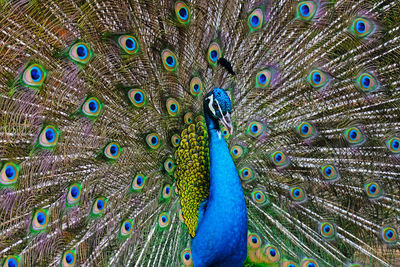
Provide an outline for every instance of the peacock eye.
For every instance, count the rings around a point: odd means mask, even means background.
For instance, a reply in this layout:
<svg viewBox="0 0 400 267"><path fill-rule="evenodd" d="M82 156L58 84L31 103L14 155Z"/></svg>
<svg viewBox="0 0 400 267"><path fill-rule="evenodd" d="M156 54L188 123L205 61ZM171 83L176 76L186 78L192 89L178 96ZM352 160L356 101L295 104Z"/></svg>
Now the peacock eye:
<svg viewBox="0 0 400 267"><path fill-rule="evenodd" d="M248 25L250 29L250 31L255 31L260 30L263 24L263 19L264 17L263 12L261 8L257 8L249 15L248 20Z"/></svg>
<svg viewBox="0 0 400 267"><path fill-rule="evenodd" d="M183 2L181 1L179 1L175 3L175 13L179 22L183 24L188 24L190 21L191 16L189 7Z"/></svg>
<svg viewBox="0 0 400 267"><path fill-rule="evenodd" d="M400 153L400 138L396 137L394 137L392 138L386 142L386 144L391 153L397 154Z"/></svg>
<svg viewBox="0 0 400 267"><path fill-rule="evenodd" d="M261 240L258 234L253 233L249 233L248 235L247 242L248 246L252 248L252 249L256 249L260 247L261 245Z"/></svg>
<svg viewBox="0 0 400 267"><path fill-rule="evenodd" d="M375 77L371 74L367 73L362 73L357 79L356 84L359 89L364 92L372 92L376 90L379 86L379 84Z"/></svg>
<svg viewBox="0 0 400 267"><path fill-rule="evenodd" d="M131 186L131 190L135 192L138 191L139 191L144 188L145 183L146 179L146 176L144 174L140 173L136 174L132 181Z"/></svg>
<svg viewBox="0 0 400 267"><path fill-rule="evenodd" d="M319 228L320 232L320 233L323 237L327 239L331 239L334 238L335 234L335 229L333 225L331 223L327 222L322 222L324 223L321 223Z"/></svg>
<svg viewBox="0 0 400 267"><path fill-rule="evenodd" d="M155 149L159 148L161 144L159 135L156 133L151 133L146 136L146 142L151 149Z"/></svg>
<svg viewBox="0 0 400 267"><path fill-rule="evenodd" d="M104 151L104 155L109 159L114 160L118 159L121 153L121 148L119 144L120 143L115 142L111 142L105 147Z"/></svg>
<svg viewBox="0 0 400 267"><path fill-rule="evenodd" d="M164 212L160 214L158 218L158 226L162 229L166 228L167 226L168 228L169 222L169 214L166 212Z"/></svg>
<svg viewBox="0 0 400 267"><path fill-rule="evenodd" d="M280 259L280 253L278 249L275 246L269 245L268 246L267 245L263 251L263 257L265 257L267 261L267 262L272 263L277 263Z"/></svg>
<svg viewBox="0 0 400 267"><path fill-rule="evenodd" d="M370 199L376 199L382 196L383 195L383 191L381 187L378 183L374 182L370 182L364 186L365 190L365 191L367 195Z"/></svg>
<svg viewBox="0 0 400 267"><path fill-rule="evenodd" d="M308 122L301 122L297 127L297 131L300 136L305 139L313 137L317 134L316 133L314 126Z"/></svg>
<svg viewBox="0 0 400 267"><path fill-rule="evenodd" d="M289 164L290 163L288 158L284 152L279 150L277 150L272 153L271 153L270 157L274 165L279 168L283 168L288 166Z"/></svg>
<svg viewBox="0 0 400 267"><path fill-rule="evenodd" d="M106 210L106 206L107 200L105 197L99 197L94 200L91 211L92 215L99 216L103 215L104 214Z"/></svg>
<svg viewBox="0 0 400 267"><path fill-rule="evenodd" d="M122 50L123 51L127 54L131 55L137 53L139 49L139 46L137 40L134 36L130 35L121 35L118 39L118 44Z"/></svg>
<svg viewBox="0 0 400 267"><path fill-rule="evenodd" d="M319 267L318 263L314 260L312 259L305 259L302 261L300 266L303 267Z"/></svg>
<svg viewBox="0 0 400 267"><path fill-rule="evenodd" d="M193 264L191 251L190 249L186 249L182 251L181 256L182 261L185 267L186 266L192 266Z"/></svg>
<svg viewBox="0 0 400 267"><path fill-rule="evenodd" d="M291 198L295 201L298 202L304 202L306 199L306 195L303 189L299 187L291 187L289 190Z"/></svg>
<svg viewBox="0 0 400 267"><path fill-rule="evenodd" d="M133 221L131 219L127 219L122 222L120 226L120 230L119 232L121 237L123 238L127 238L133 231Z"/></svg>
<svg viewBox="0 0 400 267"><path fill-rule="evenodd" d="M57 144L59 135L59 131L53 126L49 125L42 130L38 138L38 142L40 147L50 149L55 147Z"/></svg>
<svg viewBox="0 0 400 267"><path fill-rule="evenodd" d="M330 79L328 75L322 71L317 69L313 69L309 74L307 78L308 83L314 88L319 89L323 89L329 83L329 79Z"/></svg>
<svg viewBox="0 0 400 267"><path fill-rule="evenodd" d="M242 181L248 181L253 179L254 177L254 173L252 169L248 167L243 167L241 170L240 168L239 175Z"/></svg>
<svg viewBox="0 0 400 267"><path fill-rule="evenodd" d="M259 190L255 190L251 193L252 199L252 200L258 205L262 206L268 203L268 198L263 191Z"/></svg>
<svg viewBox="0 0 400 267"><path fill-rule="evenodd" d="M163 50L161 54L162 60L164 66L167 71L175 71L177 67L178 64L176 55L170 50L166 49L164 50Z"/></svg>
<svg viewBox="0 0 400 267"><path fill-rule="evenodd" d="M210 65L215 66L216 66L217 63L219 58L223 56L222 55L220 47L218 43L216 42L212 42L214 43L211 43L208 49L207 55L207 59Z"/></svg>
<svg viewBox="0 0 400 267"><path fill-rule="evenodd" d="M362 38L364 38L370 35L373 31L375 27L375 26L373 23L373 22L366 18L362 17L358 18L356 18L353 22L351 27L350 30L355 36Z"/></svg>
<svg viewBox="0 0 400 267"><path fill-rule="evenodd" d="M19 173L19 165L11 162L7 162L2 166L1 173L0 186L10 186L16 183Z"/></svg>
<svg viewBox="0 0 400 267"><path fill-rule="evenodd" d="M163 187L162 192L162 197L161 195L162 200L168 200L171 196L172 191L171 189L171 185L169 184L167 184Z"/></svg>
<svg viewBox="0 0 400 267"><path fill-rule="evenodd" d="M335 181L339 179L339 174L335 166L330 164L329 164L321 167L321 173L323 177L327 180L331 181Z"/></svg>
<svg viewBox="0 0 400 267"><path fill-rule="evenodd" d="M273 72L271 69L266 69L259 71L256 75L256 87L259 88L267 88L270 86L272 78Z"/></svg>
<svg viewBox="0 0 400 267"><path fill-rule="evenodd" d="M190 112L186 113L184 116L184 120L185 124L190 125L193 121L193 114Z"/></svg>
<svg viewBox="0 0 400 267"><path fill-rule="evenodd" d="M19 267L21 266L19 256L13 255L6 257L3 263L4 265L1 266L5 267Z"/></svg>
<svg viewBox="0 0 400 267"><path fill-rule="evenodd" d="M35 232L38 231L44 230L46 227L48 223L48 211L45 209L39 209L34 213L31 224L31 230Z"/></svg>
<svg viewBox="0 0 400 267"><path fill-rule="evenodd" d="M357 127L351 127L344 131L345 138L349 144L355 146L363 144L365 142L365 138L364 135L361 130Z"/></svg>
<svg viewBox="0 0 400 267"><path fill-rule="evenodd" d="M166 103L166 107L169 115L173 117L175 117L179 115L180 107L179 103L176 99L170 98L169 98Z"/></svg>
<svg viewBox="0 0 400 267"><path fill-rule="evenodd" d="M69 51L69 55L70 59L77 63L83 64L87 64L91 58L92 57L92 53L88 45L84 43L80 42L78 43L77 43L72 46Z"/></svg>
<svg viewBox="0 0 400 267"><path fill-rule="evenodd" d="M317 4L313 1L301 1L297 6L297 10L296 8L297 14L297 18L298 18L304 21L310 21L315 16L317 9Z"/></svg>
<svg viewBox="0 0 400 267"><path fill-rule="evenodd" d="M171 138L171 142L174 147L178 147L180 143L180 138L178 134L174 134Z"/></svg>
<svg viewBox="0 0 400 267"><path fill-rule="evenodd" d="M76 262L76 255L74 250L68 250L63 253L61 264L60 266L65 267L70 267L75 266Z"/></svg>
<svg viewBox="0 0 400 267"><path fill-rule="evenodd" d="M237 146L233 146L230 151L231 152L231 156L235 159L237 159L241 157L243 155L244 151L243 147L239 146L241 145L235 145Z"/></svg>
<svg viewBox="0 0 400 267"><path fill-rule="evenodd" d="M143 107L146 103L146 95L144 91L140 89L130 89L128 93L128 97L131 103L136 107Z"/></svg>
<svg viewBox="0 0 400 267"><path fill-rule="evenodd" d="M385 243L391 244L395 244L397 241L397 232L395 228L391 227L384 227L386 228L382 228L381 232L381 236Z"/></svg>
<svg viewBox="0 0 400 267"><path fill-rule="evenodd" d="M203 84L200 78L198 77L193 77L190 82L190 91L192 95L196 97L200 95L203 89Z"/></svg>
<svg viewBox="0 0 400 267"><path fill-rule="evenodd" d="M68 190L67 199L66 197L67 203L66 201L67 206L72 206L78 204L79 201L81 196L81 184L77 183L75 183L70 186Z"/></svg>
<svg viewBox="0 0 400 267"><path fill-rule="evenodd" d="M171 159L173 158L168 158L164 163L164 168L167 172L168 174L172 174L175 168L175 165L173 160Z"/></svg>
<svg viewBox="0 0 400 267"><path fill-rule="evenodd" d="M41 65L37 64L32 64L26 68L23 73L21 79L23 83L27 86L33 87L35 88L39 87L44 83L47 73Z"/></svg>
<svg viewBox="0 0 400 267"><path fill-rule="evenodd" d="M255 138L261 136L264 130L264 125L262 123L255 121L251 122L250 122L247 127L247 134Z"/></svg>
<svg viewBox="0 0 400 267"><path fill-rule="evenodd" d="M85 115L90 118L95 118L99 116L102 108L102 105L100 101L95 97L89 97L84 103L81 108L82 113Z"/></svg>

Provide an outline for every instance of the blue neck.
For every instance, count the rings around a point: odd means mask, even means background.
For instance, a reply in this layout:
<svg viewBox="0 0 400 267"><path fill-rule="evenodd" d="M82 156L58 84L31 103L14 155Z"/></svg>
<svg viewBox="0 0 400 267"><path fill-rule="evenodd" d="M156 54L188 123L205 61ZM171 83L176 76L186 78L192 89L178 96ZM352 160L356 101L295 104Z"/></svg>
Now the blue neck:
<svg viewBox="0 0 400 267"><path fill-rule="evenodd" d="M192 242L192 255L195 266L205 266L227 264L227 266L241 266L247 254L247 212L243 192L238 174L227 145L220 131L218 122L205 112L205 118L208 130L209 138L210 176L210 191L206 209L196 231L196 235Z"/></svg>

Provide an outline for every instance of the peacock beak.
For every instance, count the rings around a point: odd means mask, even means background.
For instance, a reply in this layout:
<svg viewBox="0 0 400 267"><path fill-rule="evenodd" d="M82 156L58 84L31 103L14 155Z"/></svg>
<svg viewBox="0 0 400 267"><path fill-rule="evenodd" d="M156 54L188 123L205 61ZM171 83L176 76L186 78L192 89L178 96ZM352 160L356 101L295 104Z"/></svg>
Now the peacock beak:
<svg viewBox="0 0 400 267"><path fill-rule="evenodd" d="M226 127L229 133L231 134L233 133L233 129L231 120L230 113L227 112L226 115L224 115L221 119L222 124Z"/></svg>

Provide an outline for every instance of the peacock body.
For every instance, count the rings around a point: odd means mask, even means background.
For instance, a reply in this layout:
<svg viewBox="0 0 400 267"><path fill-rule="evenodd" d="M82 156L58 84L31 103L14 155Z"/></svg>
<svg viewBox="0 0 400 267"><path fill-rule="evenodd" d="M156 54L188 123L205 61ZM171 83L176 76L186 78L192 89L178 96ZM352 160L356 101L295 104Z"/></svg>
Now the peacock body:
<svg viewBox="0 0 400 267"><path fill-rule="evenodd" d="M387 0L231 1L66 0L2 0L0 5L0 263L4 266L262 266L308 267L325 266L400 266L400 111L400 2Z"/></svg>

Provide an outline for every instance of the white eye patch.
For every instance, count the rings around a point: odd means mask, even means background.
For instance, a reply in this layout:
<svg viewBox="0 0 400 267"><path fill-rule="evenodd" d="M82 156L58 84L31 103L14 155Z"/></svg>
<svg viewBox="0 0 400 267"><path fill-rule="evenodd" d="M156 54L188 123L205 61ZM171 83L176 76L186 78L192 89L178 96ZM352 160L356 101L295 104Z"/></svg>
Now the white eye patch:
<svg viewBox="0 0 400 267"><path fill-rule="evenodd" d="M212 94L207 98L210 100L208 105L211 112L215 115L216 115L216 112L213 106L214 98L213 94Z"/></svg>

